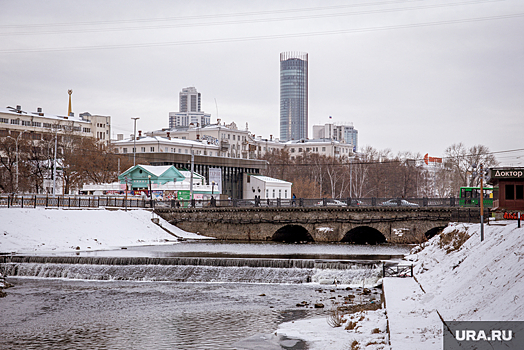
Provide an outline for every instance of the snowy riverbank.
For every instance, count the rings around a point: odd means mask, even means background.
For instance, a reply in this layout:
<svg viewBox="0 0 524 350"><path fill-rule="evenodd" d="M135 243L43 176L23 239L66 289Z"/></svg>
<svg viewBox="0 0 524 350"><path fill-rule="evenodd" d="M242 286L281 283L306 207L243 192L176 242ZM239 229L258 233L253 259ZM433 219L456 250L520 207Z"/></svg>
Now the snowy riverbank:
<svg viewBox="0 0 524 350"><path fill-rule="evenodd" d="M177 238L200 239L205 237L184 231L159 218L162 226L173 234L170 234L151 221L153 215L150 211L142 210L132 210L128 211L96 209L88 210L76 210L33 208L0 208L0 252L7 253L34 253L84 251L119 249L123 247L166 244L172 244L178 241Z"/></svg>
<svg viewBox="0 0 524 350"><path fill-rule="evenodd" d="M383 310L365 312L355 319L361 319L352 330L344 330L352 320L346 317L346 322L340 327L329 330L326 319L306 320L281 325L277 333L306 340L311 350L328 348L333 349L350 349L352 345L360 349L390 349L395 350L442 349L443 328L439 313L445 321L524 321L524 298L522 294L524 287L524 227L519 229L515 221L504 221L485 225L485 240L480 243L480 224L451 224L439 235L415 249L405 259L413 263L416 280L411 278L386 278L384 282L387 321L389 325L391 346L381 337L383 325L386 321ZM374 328L379 328L380 333L371 333Z"/></svg>

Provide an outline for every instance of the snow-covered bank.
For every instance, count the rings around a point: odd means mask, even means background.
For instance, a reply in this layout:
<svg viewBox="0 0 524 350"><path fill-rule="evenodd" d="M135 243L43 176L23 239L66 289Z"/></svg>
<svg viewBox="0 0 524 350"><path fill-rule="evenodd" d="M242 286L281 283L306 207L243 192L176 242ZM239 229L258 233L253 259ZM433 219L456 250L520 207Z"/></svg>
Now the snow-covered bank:
<svg viewBox="0 0 524 350"><path fill-rule="evenodd" d="M117 211L100 209L92 210L75 210L32 208L0 208L0 252L7 253L15 252L20 253L37 252L41 253L79 250L84 251L115 249L122 247L163 244L171 244L177 241L177 238L152 222L152 212L144 210ZM176 236L183 238L207 238L195 234L186 232L174 226L159 218L161 225Z"/></svg>
<svg viewBox="0 0 524 350"><path fill-rule="evenodd" d="M480 224L460 224L448 226L440 236L435 237L427 243L423 250L406 257L415 263L414 272L422 287L426 292L426 298L431 299L428 304L437 309L445 320L470 321L484 320L497 321L524 320L524 298L521 294L524 290L524 228L517 228L516 221L505 221L485 226L485 240L480 242ZM453 244L462 237L468 237L459 249L453 248ZM452 237L451 243L445 244Z"/></svg>
<svg viewBox="0 0 524 350"><path fill-rule="evenodd" d="M325 318L321 319L305 320L282 324L277 333L306 340L311 349L350 349L353 341L358 340L360 349L387 349L400 350L423 349L442 349L442 324L438 312L447 321L520 321L524 320L524 298L521 293L524 289L524 228L517 228L516 221L504 221L485 225L485 240L480 242L480 224L451 224L442 233L414 250L405 258L414 263L414 272L416 279L406 278L386 278L384 282L387 315L389 324L391 347L384 343L374 344L373 336L368 333L329 327ZM365 319L360 323L363 331L382 321L371 316L368 324ZM371 345L366 348L366 338Z"/></svg>

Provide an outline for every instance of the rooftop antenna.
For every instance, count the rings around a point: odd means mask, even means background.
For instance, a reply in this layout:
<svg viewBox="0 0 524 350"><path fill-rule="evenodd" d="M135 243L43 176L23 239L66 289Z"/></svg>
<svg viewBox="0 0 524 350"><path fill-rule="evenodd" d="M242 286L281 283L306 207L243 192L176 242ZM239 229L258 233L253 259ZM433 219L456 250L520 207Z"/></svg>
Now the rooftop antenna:
<svg viewBox="0 0 524 350"><path fill-rule="evenodd" d="M218 121L218 116L219 118L218 113L218 106L216 98L214 98L215 103L216 107L216 116Z"/></svg>

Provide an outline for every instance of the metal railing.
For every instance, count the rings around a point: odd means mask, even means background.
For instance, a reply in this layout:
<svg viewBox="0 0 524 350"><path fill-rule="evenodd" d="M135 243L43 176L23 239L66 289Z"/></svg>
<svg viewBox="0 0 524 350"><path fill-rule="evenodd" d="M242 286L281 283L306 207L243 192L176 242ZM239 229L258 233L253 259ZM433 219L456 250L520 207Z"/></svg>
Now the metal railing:
<svg viewBox="0 0 524 350"><path fill-rule="evenodd" d="M277 198L273 199L229 199L221 200L217 198L185 200L180 199L154 200L147 198L126 198L122 196L62 195L58 196L31 194L14 195L0 195L0 207L12 207L23 208L30 207L85 208L111 207L122 208L190 208L223 207L253 208L288 207L326 208L363 207L381 207L388 208L392 207L405 208L430 207L458 207L459 203L456 198L419 198L399 199L377 198L341 198L337 199L327 198L308 199L304 198L288 199ZM459 221L465 215L469 217L480 217L479 208L468 208L468 213L464 214L465 207L454 214Z"/></svg>

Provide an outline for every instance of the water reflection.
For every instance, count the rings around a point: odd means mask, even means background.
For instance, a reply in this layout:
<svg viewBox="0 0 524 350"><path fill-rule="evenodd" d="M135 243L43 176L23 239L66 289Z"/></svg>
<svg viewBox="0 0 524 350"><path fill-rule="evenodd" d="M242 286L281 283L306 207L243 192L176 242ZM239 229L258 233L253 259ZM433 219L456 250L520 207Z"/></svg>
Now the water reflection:
<svg viewBox="0 0 524 350"><path fill-rule="evenodd" d="M324 311L313 309L299 309L294 306L302 300L315 300L318 296L312 285L291 285L187 283L131 282L96 282L14 278L16 286L9 291L8 297L0 300L0 331L3 335L0 340L0 348L45 349L235 349L234 343L258 334L272 334L280 323L315 315L323 315Z"/></svg>

